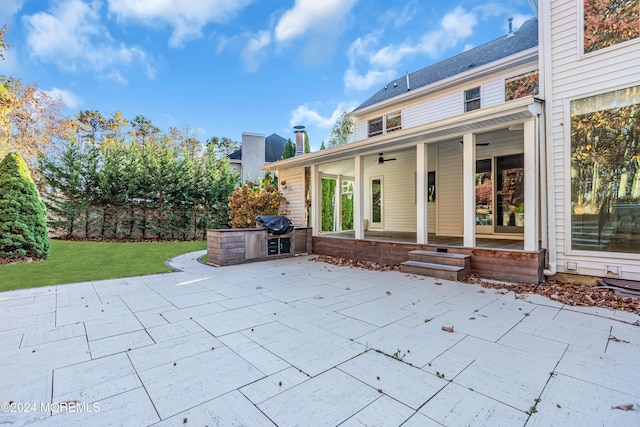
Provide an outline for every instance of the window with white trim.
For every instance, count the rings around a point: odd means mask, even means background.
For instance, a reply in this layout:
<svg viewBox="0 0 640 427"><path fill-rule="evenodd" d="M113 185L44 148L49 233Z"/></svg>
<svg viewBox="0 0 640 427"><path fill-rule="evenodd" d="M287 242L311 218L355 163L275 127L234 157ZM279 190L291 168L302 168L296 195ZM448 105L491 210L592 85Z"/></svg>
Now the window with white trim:
<svg viewBox="0 0 640 427"><path fill-rule="evenodd" d="M402 129L401 111L395 111L397 112L390 113L383 116L372 119L368 121L368 137L372 137L395 131Z"/></svg>
<svg viewBox="0 0 640 427"><path fill-rule="evenodd" d="M583 0L583 48L585 54L619 44L640 37L640 2L636 0Z"/></svg>
<svg viewBox="0 0 640 427"><path fill-rule="evenodd" d="M475 110L482 108L481 107L480 86L475 88L471 89L464 92L464 111L467 112Z"/></svg>

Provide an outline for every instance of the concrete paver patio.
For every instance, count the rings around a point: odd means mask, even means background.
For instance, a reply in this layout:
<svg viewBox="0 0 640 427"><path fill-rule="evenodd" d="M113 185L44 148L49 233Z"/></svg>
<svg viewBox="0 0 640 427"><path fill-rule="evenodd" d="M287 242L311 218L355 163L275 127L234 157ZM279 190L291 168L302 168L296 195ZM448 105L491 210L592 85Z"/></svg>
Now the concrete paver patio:
<svg viewBox="0 0 640 427"><path fill-rule="evenodd" d="M182 272L39 288L0 293L0 426L188 425L193 426L464 426L640 426L640 330L637 315L598 308L570 307L533 294L517 299L514 293L393 272L378 272L311 262L301 257L214 269L196 262L201 252L178 257L170 262ZM632 411L611 408L626 402L635 404ZM442 326L454 326L454 332L443 331Z"/></svg>

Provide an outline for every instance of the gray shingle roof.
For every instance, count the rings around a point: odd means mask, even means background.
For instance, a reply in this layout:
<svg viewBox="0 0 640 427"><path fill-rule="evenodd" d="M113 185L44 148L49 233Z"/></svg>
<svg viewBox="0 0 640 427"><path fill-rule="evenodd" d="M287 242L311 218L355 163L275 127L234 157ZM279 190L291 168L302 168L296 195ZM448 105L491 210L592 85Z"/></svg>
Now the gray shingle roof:
<svg viewBox="0 0 640 427"><path fill-rule="evenodd" d="M413 90L445 79L467 71L473 68L488 64L538 45L538 18L531 18L525 22L511 37L503 36L495 40L468 50L450 58L409 74L410 89ZM407 86L406 75L390 82L380 90L357 107L354 112L402 94L407 92Z"/></svg>
<svg viewBox="0 0 640 427"><path fill-rule="evenodd" d="M276 161L280 159L283 153L284 147L286 143L286 139L274 133L271 135L265 138L265 162L269 162L268 163ZM232 160L242 160L242 149L239 149L230 154L229 157Z"/></svg>
<svg viewBox="0 0 640 427"><path fill-rule="evenodd" d="M275 133L265 138L265 162L273 162L279 160L282 156L285 144L288 141Z"/></svg>

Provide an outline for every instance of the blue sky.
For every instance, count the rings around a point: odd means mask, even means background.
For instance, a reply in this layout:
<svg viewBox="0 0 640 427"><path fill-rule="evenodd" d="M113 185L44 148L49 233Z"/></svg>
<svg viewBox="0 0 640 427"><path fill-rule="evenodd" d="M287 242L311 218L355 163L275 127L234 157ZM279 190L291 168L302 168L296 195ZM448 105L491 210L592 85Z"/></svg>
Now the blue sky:
<svg viewBox="0 0 640 427"><path fill-rule="evenodd" d="M305 125L313 151L326 139L339 113L357 106L390 80L506 34L508 17L514 17L514 29L533 15L528 0L486 1L280 0L0 0L0 23L8 26L6 41L14 46L0 63L0 74L16 76L27 82L35 82L52 96L61 96L67 105L65 113L71 117L81 110L98 110L107 116L119 109L128 119L142 114L163 130L173 127L194 129L202 141L214 135L240 140L242 132L275 133L293 139L292 126Z"/></svg>

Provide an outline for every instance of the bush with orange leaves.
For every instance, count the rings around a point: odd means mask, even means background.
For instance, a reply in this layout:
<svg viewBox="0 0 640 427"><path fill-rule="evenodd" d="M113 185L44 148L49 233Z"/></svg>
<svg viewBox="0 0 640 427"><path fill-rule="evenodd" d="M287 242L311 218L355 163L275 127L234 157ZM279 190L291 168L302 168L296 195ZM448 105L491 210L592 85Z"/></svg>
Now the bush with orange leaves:
<svg viewBox="0 0 640 427"><path fill-rule="evenodd" d="M231 228L252 228L256 227L255 216L285 214L284 209L287 203L286 198L278 191L277 187L272 186L268 179L262 185L254 183L250 181L239 187L237 187L229 198L229 215L230 219L229 224Z"/></svg>

